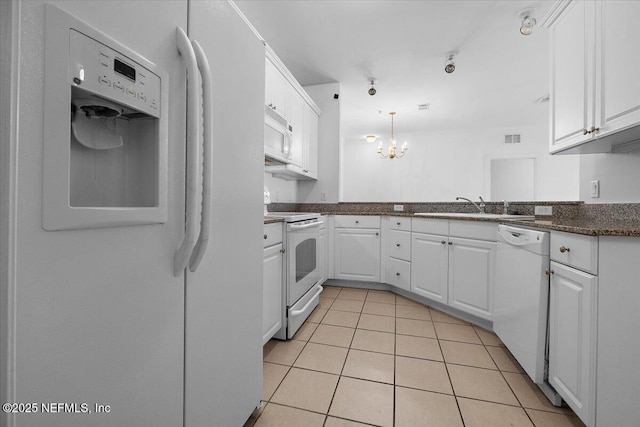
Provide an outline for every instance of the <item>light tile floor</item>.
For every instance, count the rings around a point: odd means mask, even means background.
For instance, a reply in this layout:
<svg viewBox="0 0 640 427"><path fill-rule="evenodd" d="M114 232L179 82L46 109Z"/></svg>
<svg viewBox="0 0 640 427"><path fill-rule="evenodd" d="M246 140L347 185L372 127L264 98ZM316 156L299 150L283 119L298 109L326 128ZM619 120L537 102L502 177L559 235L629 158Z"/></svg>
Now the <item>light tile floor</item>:
<svg viewBox="0 0 640 427"><path fill-rule="evenodd" d="M464 321L389 292L326 286L321 296L319 305L291 341L270 340L264 347L264 384L261 406L244 427L308 427L407 426L526 427L584 426L571 410L552 406L519 366L495 334Z"/></svg>

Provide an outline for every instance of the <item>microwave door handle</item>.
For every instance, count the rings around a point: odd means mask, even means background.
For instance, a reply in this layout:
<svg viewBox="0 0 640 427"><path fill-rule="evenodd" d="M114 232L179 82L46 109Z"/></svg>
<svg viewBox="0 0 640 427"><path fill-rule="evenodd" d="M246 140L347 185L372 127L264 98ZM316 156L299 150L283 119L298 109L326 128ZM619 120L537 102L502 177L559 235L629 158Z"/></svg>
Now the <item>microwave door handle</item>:
<svg viewBox="0 0 640 427"><path fill-rule="evenodd" d="M301 225L291 224L290 226L291 230L298 230L316 227L318 227L323 223L321 222L315 222L313 223L305 224Z"/></svg>
<svg viewBox="0 0 640 427"><path fill-rule="evenodd" d="M174 276L179 277L186 267L197 239L198 214L197 197L198 190L199 140L199 110L200 92L198 82L198 70L196 57L189 39L182 28L176 27L177 47L186 64L187 72L187 95L188 99L187 136L186 152L187 156L186 177L186 196L185 233L183 239L174 257Z"/></svg>
<svg viewBox="0 0 640 427"><path fill-rule="evenodd" d="M212 74L208 60L202 48L198 42L194 40L192 44L202 79L203 93L203 115L204 119L203 140L203 175L202 202L200 224L200 233L191 256L189 264L191 272L195 272L199 265L206 251L210 233L210 225L212 198L211 194L212 184L213 152L213 107Z"/></svg>

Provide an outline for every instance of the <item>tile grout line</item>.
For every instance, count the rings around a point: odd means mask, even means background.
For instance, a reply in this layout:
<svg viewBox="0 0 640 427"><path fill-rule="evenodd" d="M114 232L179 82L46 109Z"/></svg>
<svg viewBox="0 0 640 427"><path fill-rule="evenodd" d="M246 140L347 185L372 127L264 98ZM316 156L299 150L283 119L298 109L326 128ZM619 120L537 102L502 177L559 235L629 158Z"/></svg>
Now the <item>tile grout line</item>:
<svg viewBox="0 0 640 427"><path fill-rule="evenodd" d="M448 368L448 364L444 356L444 352L442 351L442 347L440 341L437 330L434 324L434 331L439 348L442 355L443 361L449 382L451 387L458 411L463 427L467 426L466 425L459 403L455 388L451 379L451 376ZM431 318L433 322L433 318L431 315L431 310L429 310Z"/></svg>
<svg viewBox="0 0 640 427"><path fill-rule="evenodd" d="M342 374L348 358L351 351L351 348L355 335L362 311L364 307L364 302L363 307L360 312L358 318L358 323L356 323L356 328L354 328L354 332L351 338L351 340L347 349L347 353L338 377L338 381L334 390L328 407L325 416L325 420L323 426L326 424L329 414L332 405L339 385L343 376ZM365 301L368 293L368 289L365 295ZM338 295L339 297L339 292Z"/></svg>

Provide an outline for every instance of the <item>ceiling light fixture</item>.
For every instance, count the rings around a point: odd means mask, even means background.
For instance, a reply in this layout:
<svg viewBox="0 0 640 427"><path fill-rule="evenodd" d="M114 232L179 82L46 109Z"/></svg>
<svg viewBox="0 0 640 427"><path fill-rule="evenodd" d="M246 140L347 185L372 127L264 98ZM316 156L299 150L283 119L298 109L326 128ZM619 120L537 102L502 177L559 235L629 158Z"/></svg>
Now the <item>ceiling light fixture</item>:
<svg viewBox="0 0 640 427"><path fill-rule="evenodd" d="M537 22L533 16L534 10L530 9L525 9L519 13L518 17L521 22L520 33L523 35L529 35L532 33L533 29Z"/></svg>
<svg viewBox="0 0 640 427"><path fill-rule="evenodd" d="M367 142L372 143L370 142L375 142L376 138L376 136L374 135L367 135L365 138Z"/></svg>
<svg viewBox="0 0 640 427"><path fill-rule="evenodd" d="M375 86L376 80L374 79L370 79L370 85L371 85L368 91L368 93L370 96L374 96L375 95L377 91L376 92Z"/></svg>
<svg viewBox="0 0 640 427"><path fill-rule="evenodd" d="M400 149L400 154L397 153L397 148L396 141L394 135L394 116L397 112L389 112L389 115L391 115L391 136L389 145L387 148L387 152L383 154L383 144L381 140L379 143L377 153L383 159L389 158L390 159L399 158L403 157L406 153L408 149L406 140L402 145Z"/></svg>
<svg viewBox="0 0 640 427"><path fill-rule="evenodd" d="M455 64L453 60L455 57L455 53L449 53L445 62L445 67L444 69L446 73L450 74L454 72L455 70Z"/></svg>

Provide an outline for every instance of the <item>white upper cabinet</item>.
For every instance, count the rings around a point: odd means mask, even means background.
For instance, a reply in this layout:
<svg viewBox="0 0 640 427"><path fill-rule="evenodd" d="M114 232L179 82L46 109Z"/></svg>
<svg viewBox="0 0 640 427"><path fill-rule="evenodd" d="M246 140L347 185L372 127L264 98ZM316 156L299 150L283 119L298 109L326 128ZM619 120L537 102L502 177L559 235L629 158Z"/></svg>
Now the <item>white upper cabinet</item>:
<svg viewBox="0 0 640 427"><path fill-rule="evenodd" d="M568 8L563 15L558 18L552 30L551 64L552 68L551 76L551 134L550 149L552 153L584 142L594 138L595 132L588 132L595 123L594 104L593 63L595 50L594 43L594 31L595 23L594 10L591 3L581 1Z"/></svg>
<svg viewBox="0 0 640 427"><path fill-rule="evenodd" d="M302 143L303 151L303 172L312 177L317 179L318 163L318 124L319 118L317 113L309 106L305 104L304 113L303 144Z"/></svg>
<svg viewBox="0 0 640 427"><path fill-rule="evenodd" d="M272 61L267 56L265 63L265 105L269 107L288 121L290 121L290 111L291 93L288 82Z"/></svg>
<svg viewBox="0 0 640 427"><path fill-rule="evenodd" d="M566 0L557 2L543 21L543 26L550 28L552 33L551 54L551 100L550 153L569 153L626 152L640 149L633 144L640 138L640 83L637 77L640 72L640 52L637 48L640 38L634 24L640 19L640 3L631 1L591 0Z"/></svg>
<svg viewBox="0 0 640 427"><path fill-rule="evenodd" d="M318 148L318 121L320 110L271 49L267 45L265 67L265 106L285 119L288 132L286 147L286 164L270 164L265 167L265 171L270 172L276 177L288 180L317 180ZM265 153L270 154L269 147L265 146Z"/></svg>
<svg viewBox="0 0 640 427"><path fill-rule="evenodd" d="M605 133L617 131L640 123L640 54L638 50L640 43L640 34L636 28L640 19L640 1L616 1L606 0L598 3L596 16L598 51L600 53L595 74L600 76L596 81L601 96L596 106L596 112L601 132Z"/></svg>

